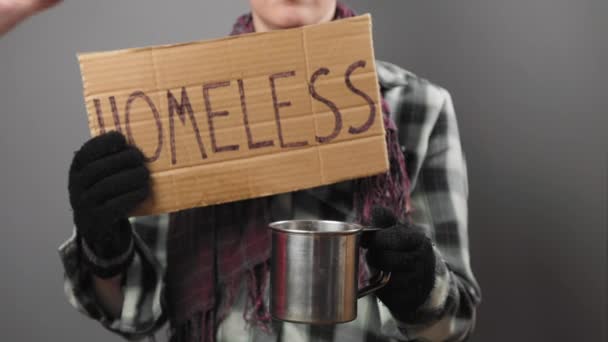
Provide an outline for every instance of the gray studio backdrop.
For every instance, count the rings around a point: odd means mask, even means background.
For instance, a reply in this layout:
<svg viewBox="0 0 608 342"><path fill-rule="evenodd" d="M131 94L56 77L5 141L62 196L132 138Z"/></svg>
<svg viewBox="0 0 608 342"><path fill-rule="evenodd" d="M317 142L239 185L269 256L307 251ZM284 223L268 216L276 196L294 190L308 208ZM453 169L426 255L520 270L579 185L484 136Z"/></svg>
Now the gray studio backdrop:
<svg viewBox="0 0 608 342"><path fill-rule="evenodd" d="M470 173L470 230L472 263L484 294L474 341L606 341L606 263L607 93L605 88L608 32L606 0L568 0L354 1L348 2L361 12L373 13L377 56L401 65L451 90L454 99ZM71 222L66 189L67 171L71 155L88 136L76 52L102 50L221 37L229 31L233 18L247 9L246 1L157 0L67 0L61 6L26 23L0 40L0 219L2 236L0 240L0 340L5 341L120 341L70 307L63 296L61 266L55 249L70 234Z"/></svg>

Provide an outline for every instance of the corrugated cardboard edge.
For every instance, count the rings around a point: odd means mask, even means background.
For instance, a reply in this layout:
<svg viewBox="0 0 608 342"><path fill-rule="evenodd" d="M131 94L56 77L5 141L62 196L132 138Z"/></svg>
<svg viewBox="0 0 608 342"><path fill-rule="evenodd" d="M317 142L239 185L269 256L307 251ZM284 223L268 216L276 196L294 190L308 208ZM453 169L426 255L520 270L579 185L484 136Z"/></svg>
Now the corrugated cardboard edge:
<svg viewBox="0 0 608 342"><path fill-rule="evenodd" d="M309 27L314 27L322 25L330 25L352 21L352 22L369 20L371 29L371 15L367 13L358 16L325 23L310 25L288 29L265 32L259 32L247 33L239 35L217 38L200 41L194 41L168 44L122 49L108 51L88 52L76 53L77 57L80 62L88 58L95 57L107 56L125 54L149 51L155 49L163 49L182 46L195 45L204 45L223 41L243 39L244 38L259 35L267 35L280 34L286 31L294 31ZM371 32L372 42L373 44L373 32Z"/></svg>

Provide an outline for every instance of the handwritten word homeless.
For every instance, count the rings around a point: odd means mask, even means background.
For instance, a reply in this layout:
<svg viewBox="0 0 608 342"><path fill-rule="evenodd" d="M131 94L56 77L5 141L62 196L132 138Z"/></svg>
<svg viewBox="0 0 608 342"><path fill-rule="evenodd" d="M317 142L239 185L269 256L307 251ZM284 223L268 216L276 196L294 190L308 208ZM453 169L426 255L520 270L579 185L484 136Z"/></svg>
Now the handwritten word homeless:
<svg viewBox="0 0 608 342"><path fill-rule="evenodd" d="M198 121L190 100L186 87L182 87L179 101L171 90L166 91L169 126L169 138L172 165L177 163L175 135L175 117L177 116L184 126L189 120L196 137L201 159L208 159L208 154L202 139ZM157 137L156 147L152 155L146 158L148 162L153 162L159 159L165 140L165 133L158 108L146 93L138 90L131 93L126 102L124 112L124 123L126 135L131 143L136 143L130 124L131 109L136 101L143 101L149 108L150 114L156 125ZM240 150L240 144L219 144L215 131L214 121L218 117L229 116L230 112L226 110L218 111L212 109L211 90L231 86L231 80L203 84L201 88L205 106L206 120L210 137L212 153L217 153ZM334 115L334 126L330 133L324 136L315 136L315 140L320 144L329 143L336 138L343 128L343 115L335 103L329 99L319 94L315 88L315 83L320 76L327 75L331 72L328 68L323 67L313 72L309 85L309 92L312 98L324 104ZM296 71L289 71L272 74L268 78L272 96L272 104L274 111L274 118L278 135L278 144L283 148L308 146L309 142L305 140L289 142L285 141L280 115L280 108L291 106L291 101L278 100L277 89L278 79L296 76ZM370 96L353 85L351 77L355 69L365 67L365 61L356 61L349 66L344 75L345 86L354 94L363 98L369 104L369 114L366 120L358 126L351 126L347 129L349 134L360 134L369 130L377 115L376 105ZM238 92L233 95L239 98L243 125L247 138L247 148L251 150L268 147L275 146L275 139L254 141L252 130L249 123L249 114L247 108L247 98L243 79L237 79ZM109 96L108 100L112 110L112 115L115 130L122 132L121 117L115 96ZM100 132L105 133L106 127L101 106L101 99L94 97L95 110Z"/></svg>

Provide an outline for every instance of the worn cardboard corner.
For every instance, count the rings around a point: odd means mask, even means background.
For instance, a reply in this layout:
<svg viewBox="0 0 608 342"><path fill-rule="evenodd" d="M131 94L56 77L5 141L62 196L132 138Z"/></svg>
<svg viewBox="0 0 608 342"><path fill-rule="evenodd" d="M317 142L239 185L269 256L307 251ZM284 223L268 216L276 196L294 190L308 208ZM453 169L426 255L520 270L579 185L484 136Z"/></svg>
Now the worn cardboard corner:
<svg viewBox="0 0 608 342"><path fill-rule="evenodd" d="M389 169L378 84L375 69L370 16L365 15L329 23L275 32L250 34L213 40L79 55L85 101L92 136L116 129L144 151L152 176L152 195L132 214L149 215L294 191L382 173Z"/></svg>

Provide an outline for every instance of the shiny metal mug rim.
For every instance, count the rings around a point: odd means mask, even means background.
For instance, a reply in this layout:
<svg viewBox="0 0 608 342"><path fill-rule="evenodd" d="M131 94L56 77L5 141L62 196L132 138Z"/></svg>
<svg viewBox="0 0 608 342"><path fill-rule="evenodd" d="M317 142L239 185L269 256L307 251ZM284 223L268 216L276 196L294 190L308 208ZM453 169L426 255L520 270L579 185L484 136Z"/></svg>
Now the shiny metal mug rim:
<svg viewBox="0 0 608 342"><path fill-rule="evenodd" d="M359 224L339 221L329 220L299 219L301 220L285 220L273 222L269 224L269 227L274 230L288 233L301 234L310 234L333 235L347 235L355 233L366 232L371 232L380 230L380 228L370 227L365 227ZM294 229L282 228L278 226L283 225L286 223L302 223L304 222L313 222L323 224L332 224L353 227L347 230L326 231L310 230Z"/></svg>

